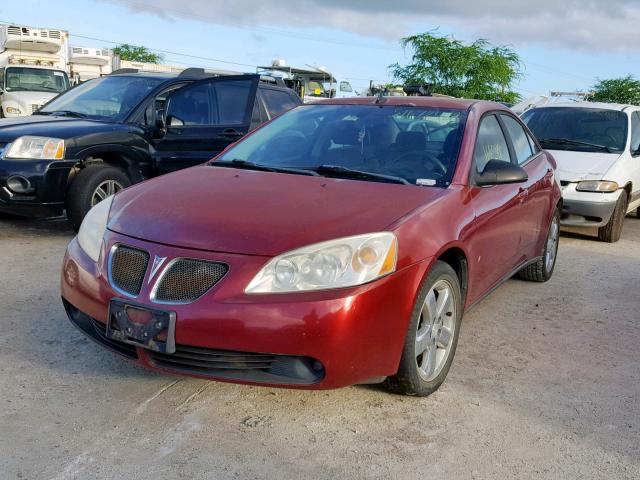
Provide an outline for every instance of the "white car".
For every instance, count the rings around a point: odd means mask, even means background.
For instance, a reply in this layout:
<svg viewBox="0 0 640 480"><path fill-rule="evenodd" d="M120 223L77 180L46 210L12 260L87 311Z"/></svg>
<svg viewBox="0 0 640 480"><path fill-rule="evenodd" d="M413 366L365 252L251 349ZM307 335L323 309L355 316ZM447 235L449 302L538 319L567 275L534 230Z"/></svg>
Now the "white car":
<svg viewBox="0 0 640 480"><path fill-rule="evenodd" d="M615 242L619 240L626 214L635 211L640 215L640 107L624 105L584 102L550 104L528 110L521 117L536 136L543 148L551 152L558 164L556 175L560 181L563 192L563 208L561 224L574 227L598 227L598 238L607 242Z"/></svg>

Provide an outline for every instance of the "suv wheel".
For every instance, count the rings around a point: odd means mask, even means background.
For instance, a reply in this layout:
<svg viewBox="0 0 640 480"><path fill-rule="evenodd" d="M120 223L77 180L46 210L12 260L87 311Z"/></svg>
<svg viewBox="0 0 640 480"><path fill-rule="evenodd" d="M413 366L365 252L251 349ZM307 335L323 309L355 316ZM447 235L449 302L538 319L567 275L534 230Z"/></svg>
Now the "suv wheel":
<svg viewBox="0 0 640 480"><path fill-rule="evenodd" d="M390 390L407 395L427 396L436 391L444 381L454 358L463 310L460 282L454 270L448 264L437 260L420 289L409 325L401 360L397 374L387 379L387 384Z"/></svg>
<svg viewBox="0 0 640 480"><path fill-rule="evenodd" d="M623 190L619 198L613 213L608 223L604 226L598 229L598 238L602 241L610 243L616 242L620 239L627 210L628 204L628 197L627 192Z"/></svg>
<svg viewBox="0 0 640 480"><path fill-rule="evenodd" d="M76 231L80 228L83 218L92 207L109 196L114 194L130 185L131 182L125 171L117 167L102 163L88 164L74 177L67 192L66 203L67 218Z"/></svg>

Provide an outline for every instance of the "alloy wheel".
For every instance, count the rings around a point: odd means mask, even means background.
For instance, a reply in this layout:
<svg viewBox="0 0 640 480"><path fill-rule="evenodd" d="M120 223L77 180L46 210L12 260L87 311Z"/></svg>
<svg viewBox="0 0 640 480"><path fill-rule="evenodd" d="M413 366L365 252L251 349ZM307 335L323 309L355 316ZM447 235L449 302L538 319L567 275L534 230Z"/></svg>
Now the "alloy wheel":
<svg viewBox="0 0 640 480"><path fill-rule="evenodd" d="M94 191L91 197L91 207L95 206L95 205L101 201L123 189L123 186L118 182L114 180L106 180L98 185Z"/></svg>
<svg viewBox="0 0 640 480"><path fill-rule="evenodd" d="M447 280L441 279L432 286L425 298L417 328L415 344L415 354L419 375L426 381L431 381L440 374L450 354L456 326L456 305L453 287Z"/></svg>
<svg viewBox="0 0 640 480"><path fill-rule="evenodd" d="M558 217L554 215L550 228L547 240L545 255L545 266L547 271L550 272L553 267L557 253L559 236L559 222Z"/></svg>

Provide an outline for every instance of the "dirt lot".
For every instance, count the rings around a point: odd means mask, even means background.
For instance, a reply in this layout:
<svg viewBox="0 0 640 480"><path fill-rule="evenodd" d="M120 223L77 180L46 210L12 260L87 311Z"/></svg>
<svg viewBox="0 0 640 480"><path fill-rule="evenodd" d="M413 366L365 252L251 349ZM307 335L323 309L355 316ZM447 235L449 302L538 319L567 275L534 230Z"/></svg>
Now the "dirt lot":
<svg viewBox="0 0 640 480"><path fill-rule="evenodd" d="M613 246L575 235L562 236L556 274L546 285L511 280L465 317L457 356L447 381L439 392L425 400L392 395L377 387L361 386L326 392L307 392L248 387L157 375L131 365L84 338L66 319L58 294L58 273L64 248L72 235L63 221L29 221L0 216L0 479L220 479L455 478L470 479L576 478L640 479L640 219L628 218L622 240Z"/></svg>

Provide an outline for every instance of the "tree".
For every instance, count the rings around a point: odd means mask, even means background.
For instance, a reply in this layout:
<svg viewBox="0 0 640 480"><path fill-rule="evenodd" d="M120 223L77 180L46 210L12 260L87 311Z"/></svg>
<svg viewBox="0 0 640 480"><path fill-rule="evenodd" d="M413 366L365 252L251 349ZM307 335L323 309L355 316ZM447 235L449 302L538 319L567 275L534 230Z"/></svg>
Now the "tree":
<svg viewBox="0 0 640 480"><path fill-rule="evenodd" d="M617 103L625 104L640 105L640 80L636 80L632 75L627 75L626 77L610 79L599 80L597 84L592 87L593 95L589 96L588 100L594 102Z"/></svg>
<svg viewBox="0 0 640 480"><path fill-rule="evenodd" d="M136 46L128 44L123 44L113 48L113 53L119 56L121 60L130 61L135 61L147 63L161 63L164 59L163 55L152 52L147 48L142 46Z"/></svg>
<svg viewBox="0 0 640 480"><path fill-rule="evenodd" d="M505 46L493 46L485 40L480 39L470 44L465 44L451 37L436 36L432 31L420 34L406 37L401 40L401 46L413 49L412 62L405 66L395 63L389 67L395 80L408 84L420 84L429 83L433 84L433 92L457 97L482 99L506 102L516 102L520 96L510 88L520 75L520 59L516 52Z"/></svg>

